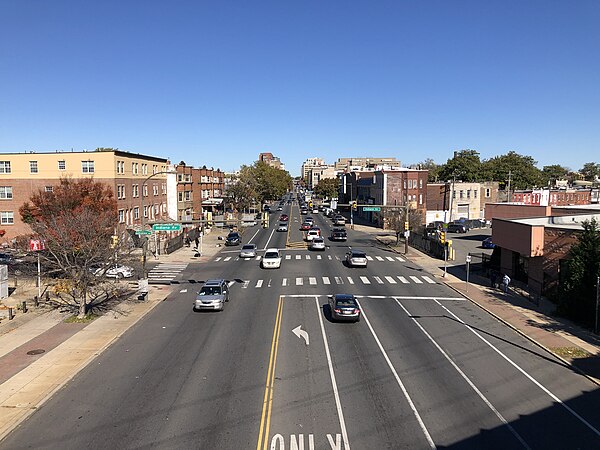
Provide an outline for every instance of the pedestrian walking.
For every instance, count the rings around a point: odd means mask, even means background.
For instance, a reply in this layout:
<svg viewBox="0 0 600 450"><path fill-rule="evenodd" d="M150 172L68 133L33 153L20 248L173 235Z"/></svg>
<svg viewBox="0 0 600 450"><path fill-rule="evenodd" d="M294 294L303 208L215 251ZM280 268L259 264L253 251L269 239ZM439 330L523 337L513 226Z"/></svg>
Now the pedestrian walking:
<svg viewBox="0 0 600 450"><path fill-rule="evenodd" d="M508 287L511 281L511 278L506 274L505 274L502 279L502 283L504 292L507 293L508 291Z"/></svg>

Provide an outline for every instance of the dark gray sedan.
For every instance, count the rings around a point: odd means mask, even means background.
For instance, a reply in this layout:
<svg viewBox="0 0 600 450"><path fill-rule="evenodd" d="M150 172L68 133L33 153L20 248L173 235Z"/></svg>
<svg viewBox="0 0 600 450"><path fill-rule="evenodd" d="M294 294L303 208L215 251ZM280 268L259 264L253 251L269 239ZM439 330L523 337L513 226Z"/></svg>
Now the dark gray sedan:
<svg viewBox="0 0 600 450"><path fill-rule="evenodd" d="M356 322L360 321L361 310L354 295L350 294L338 294L329 296L329 303L332 321L351 321Z"/></svg>

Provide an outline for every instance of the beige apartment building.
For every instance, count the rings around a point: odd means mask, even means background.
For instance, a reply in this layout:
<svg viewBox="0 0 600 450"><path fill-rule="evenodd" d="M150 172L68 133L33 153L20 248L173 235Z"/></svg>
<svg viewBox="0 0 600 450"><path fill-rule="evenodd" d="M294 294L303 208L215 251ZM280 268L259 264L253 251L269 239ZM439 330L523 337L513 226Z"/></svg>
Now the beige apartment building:
<svg viewBox="0 0 600 450"><path fill-rule="evenodd" d="M168 159L116 150L100 149L93 151L36 153L0 153L0 226L1 242L9 242L17 236L31 233L29 226L22 222L19 212L21 205L30 199L31 195L39 190L52 191L62 177L89 178L104 182L112 187L116 198L120 224L123 228L141 224L142 213L147 221L167 220L167 174L159 173L169 170L169 163ZM144 195L144 203L142 212L142 195Z"/></svg>

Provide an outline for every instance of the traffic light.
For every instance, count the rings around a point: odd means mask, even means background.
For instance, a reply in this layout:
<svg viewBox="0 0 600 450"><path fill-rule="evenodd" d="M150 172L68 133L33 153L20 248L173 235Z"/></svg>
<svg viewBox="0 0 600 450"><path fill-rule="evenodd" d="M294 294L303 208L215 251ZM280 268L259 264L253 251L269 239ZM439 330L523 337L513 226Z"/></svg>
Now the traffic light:
<svg viewBox="0 0 600 450"><path fill-rule="evenodd" d="M404 223L404 228L405 230L409 230L409 223L410 222L406 221Z"/></svg>
<svg viewBox="0 0 600 450"><path fill-rule="evenodd" d="M111 248L116 248L118 244L118 237L117 235L113 235L111 238Z"/></svg>
<svg viewBox="0 0 600 450"><path fill-rule="evenodd" d="M440 242L443 244L447 243L446 242L446 232L444 231L443 230L440 234Z"/></svg>
<svg viewBox="0 0 600 450"><path fill-rule="evenodd" d="M352 209L355 210L357 209L357 203L358 202L354 201L352 203Z"/></svg>

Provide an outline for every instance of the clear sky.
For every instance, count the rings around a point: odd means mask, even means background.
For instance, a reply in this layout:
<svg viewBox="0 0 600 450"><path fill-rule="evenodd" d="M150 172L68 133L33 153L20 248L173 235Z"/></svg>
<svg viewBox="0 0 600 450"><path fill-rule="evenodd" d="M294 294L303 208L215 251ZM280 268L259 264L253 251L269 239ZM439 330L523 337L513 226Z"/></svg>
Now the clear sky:
<svg viewBox="0 0 600 450"><path fill-rule="evenodd" d="M254 161L264 150L280 157L292 175L299 175L301 163L308 157L323 157L328 163L349 156L398 157L405 165L431 158L438 163L445 163L455 149L477 149L485 159L512 151L533 156L540 166L559 163L577 171L587 161L600 162L600 1L596 0L357 1L307 0L242 1L116 0L89 1L33 0L0 0L0 152L79 150L106 147L171 158L171 162L233 170Z"/></svg>

